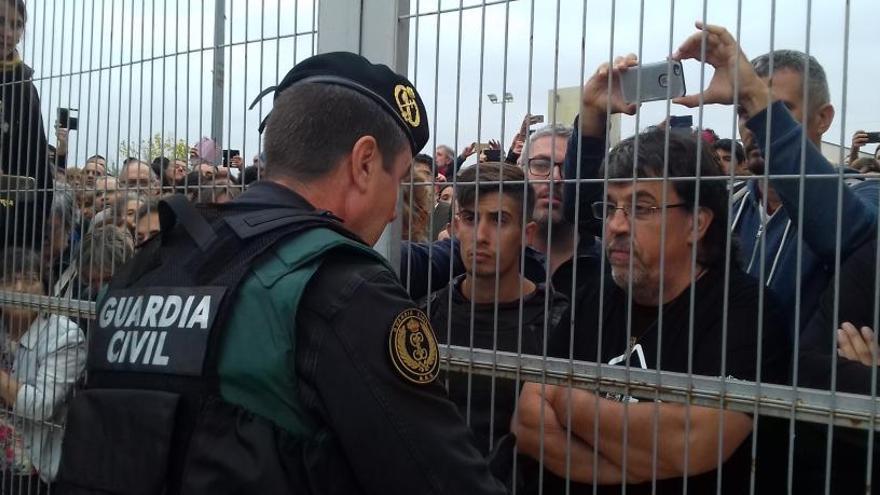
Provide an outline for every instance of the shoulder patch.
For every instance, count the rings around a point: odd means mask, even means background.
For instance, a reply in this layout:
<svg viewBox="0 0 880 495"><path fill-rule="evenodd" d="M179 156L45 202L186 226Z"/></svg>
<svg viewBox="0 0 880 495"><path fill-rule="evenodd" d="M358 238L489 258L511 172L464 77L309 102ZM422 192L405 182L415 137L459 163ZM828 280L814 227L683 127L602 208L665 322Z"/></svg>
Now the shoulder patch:
<svg viewBox="0 0 880 495"><path fill-rule="evenodd" d="M413 308L402 311L395 319L389 335L389 351L392 362L397 371L406 379L417 384L428 384L433 382L438 376L440 362L437 341L429 321L424 312L418 309Z"/></svg>

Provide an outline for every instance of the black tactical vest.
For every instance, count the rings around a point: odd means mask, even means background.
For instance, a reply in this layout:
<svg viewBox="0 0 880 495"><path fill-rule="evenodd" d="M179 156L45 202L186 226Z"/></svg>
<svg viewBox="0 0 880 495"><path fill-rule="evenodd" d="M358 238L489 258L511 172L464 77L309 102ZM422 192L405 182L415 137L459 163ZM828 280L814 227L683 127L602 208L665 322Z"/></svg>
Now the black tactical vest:
<svg viewBox="0 0 880 495"><path fill-rule="evenodd" d="M339 221L326 212L284 207L272 208L235 204L194 207L180 195L164 199L159 206L162 233L147 243L113 280L99 299L96 328L90 332L86 387L73 399L69 410L59 477L60 494L163 494L192 493L200 477L225 472L230 480L247 479L246 490L230 482L227 493L305 492L297 487L304 464L299 461L297 439L268 420L220 398L217 368L219 346L238 288L251 267L271 247L314 228L327 228L351 239ZM221 458L215 452L245 452L248 456Z"/></svg>

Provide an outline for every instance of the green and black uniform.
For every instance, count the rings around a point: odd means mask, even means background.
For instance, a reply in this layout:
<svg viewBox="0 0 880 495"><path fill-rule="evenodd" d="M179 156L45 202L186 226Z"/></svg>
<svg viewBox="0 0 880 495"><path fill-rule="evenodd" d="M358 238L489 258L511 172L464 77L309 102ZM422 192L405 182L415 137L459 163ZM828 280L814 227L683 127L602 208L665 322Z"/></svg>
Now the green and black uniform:
<svg viewBox="0 0 880 495"><path fill-rule="evenodd" d="M279 185L263 182L254 185L208 225L254 224L281 206L306 227L264 249L235 292L227 287L221 303L204 303L205 314L199 313L200 302L219 293L192 288L127 288L116 280L98 304L98 323L110 323L91 337L89 388L74 401L69 421L62 472L68 493L161 493L131 489L133 479L172 493L446 493L504 493L504 487L492 476L453 403L447 399L432 366L420 381L418 370L400 362L394 350L396 329L408 336L432 337L430 327L414 325L420 314L395 275L374 251L346 233L332 216L316 212L302 197ZM201 322L221 326L217 346L218 395L196 393L197 405L190 409L186 384L178 386L169 370L185 374L200 344L172 341L174 332L198 331ZM147 310L134 316L135 292L170 299L176 294L184 306L179 315L165 303L154 304L158 332L168 322L163 349L159 349L160 337L149 337ZM125 278L163 258L165 250L155 247L138 256ZM192 235L180 225L150 243L172 250L179 237ZM120 337L112 342L115 332L130 332L139 327L142 336ZM206 360L211 361L211 338L207 339ZM116 297L115 312L107 309L110 297ZM419 357L408 340L409 358ZM416 316L401 325L401 315ZM150 279L142 273L132 280Z"/></svg>

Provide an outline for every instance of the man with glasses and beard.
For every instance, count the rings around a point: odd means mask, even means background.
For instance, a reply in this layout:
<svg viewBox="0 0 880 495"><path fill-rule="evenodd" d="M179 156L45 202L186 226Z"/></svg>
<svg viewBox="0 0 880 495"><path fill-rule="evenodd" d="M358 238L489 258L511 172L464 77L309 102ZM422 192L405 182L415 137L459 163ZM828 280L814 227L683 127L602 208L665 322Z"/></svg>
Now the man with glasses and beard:
<svg viewBox="0 0 880 495"><path fill-rule="evenodd" d="M579 171L566 170L566 178L608 178L606 193L601 183L580 183L580 217L591 216L590 226L602 233L607 266L594 265L592 275L579 283L572 305L574 328L562 325L548 343L548 353L556 357L648 369L755 380L760 365L761 381L778 382L784 379L786 348L781 332L766 331L775 328L773 305L766 305L761 316L758 284L731 261L727 244L727 191L723 182L685 178L719 175L718 165L707 146L700 147L695 136L653 131L625 140L605 157L606 108L613 113L635 113L636 105L624 103L617 80L621 72L639 63L634 55L616 61L613 69L605 63L585 85L579 124L583 146ZM714 492L720 481L724 494L747 490L750 479L752 418L747 414L704 407L654 402L648 397L619 396L541 384L525 384L513 426L520 451L542 462L547 471L543 488L545 493L562 493L570 481L572 493L592 493L596 483L600 493L618 493L624 484L628 493L681 493L685 484L694 493ZM528 479L527 493L538 492L537 479ZM666 177L684 178L676 181L658 180ZM619 434L628 428L628 437Z"/></svg>

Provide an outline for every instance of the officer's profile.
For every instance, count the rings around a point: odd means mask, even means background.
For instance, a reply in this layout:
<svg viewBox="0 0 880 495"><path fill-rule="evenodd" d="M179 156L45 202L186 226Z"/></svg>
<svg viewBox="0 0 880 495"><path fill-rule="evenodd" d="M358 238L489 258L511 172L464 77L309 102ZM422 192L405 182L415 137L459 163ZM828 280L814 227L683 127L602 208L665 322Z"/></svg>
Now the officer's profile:
<svg viewBox="0 0 880 495"><path fill-rule="evenodd" d="M412 159L429 141L429 118L416 88L406 78L355 54L338 52L313 56L294 67L278 85L259 95L275 94L272 111L261 126L266 160L264 177L227 205L193 205L180 195L159 202L160 230L113 279L97 301L98 320L90 335L85 388L71 401L59 478L59 493L76 494L435 493L506 493L505 485L494 477L486 460L474 446L470 432L437 379L440 361L437 340L426 315L416 307L390 266L372 247L396 213L400 181L409 175Z"/></svg>

